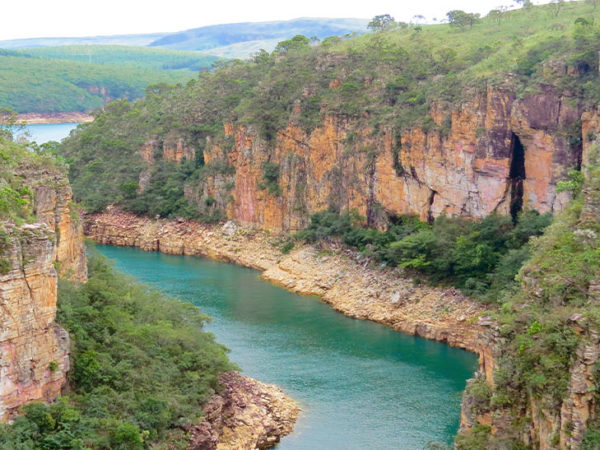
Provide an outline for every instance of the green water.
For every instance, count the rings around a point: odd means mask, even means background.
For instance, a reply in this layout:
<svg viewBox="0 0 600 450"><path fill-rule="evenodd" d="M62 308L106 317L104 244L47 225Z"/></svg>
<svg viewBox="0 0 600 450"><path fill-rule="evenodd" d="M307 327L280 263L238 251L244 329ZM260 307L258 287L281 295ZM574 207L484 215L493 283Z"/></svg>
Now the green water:
<svg viewBox="0 0 600 450"><path fill-rule="evenodd" d="M193 303L214 319L206 328L232 350L230 356L248 375L264 382L277 384L300 403L303 411L293 433L282 440L277 449L421 449L430 441L450 443L459 425L461 393L476 367L476 355L440 343L401 334L386 327L365 321L353 320L335 312L316 298L296 295L260 279L257 271L206 259L150 253L136 249L99 246L100 251L116 261L117 268L171 295Z"/></svg>

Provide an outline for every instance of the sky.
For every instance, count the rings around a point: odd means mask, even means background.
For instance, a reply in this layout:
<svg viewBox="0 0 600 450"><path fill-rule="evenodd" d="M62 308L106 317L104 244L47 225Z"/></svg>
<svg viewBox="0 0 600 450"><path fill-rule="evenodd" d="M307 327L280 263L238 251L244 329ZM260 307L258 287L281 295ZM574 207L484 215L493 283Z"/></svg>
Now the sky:
<svg viewBox="0 0 600 450"><path fill-rule="evenodd" d="M457 9L484 14L500 5L515 5L511 0L310 0L149 0L12 0L3 3L0 19L0 40L40 37L72 37L160 32L172 32L214 24L226 23L283 20L301 17L338 17L369 18L381 14L389 14L399 21L409 21L416 15L440 19L450 10Z"/></svg>

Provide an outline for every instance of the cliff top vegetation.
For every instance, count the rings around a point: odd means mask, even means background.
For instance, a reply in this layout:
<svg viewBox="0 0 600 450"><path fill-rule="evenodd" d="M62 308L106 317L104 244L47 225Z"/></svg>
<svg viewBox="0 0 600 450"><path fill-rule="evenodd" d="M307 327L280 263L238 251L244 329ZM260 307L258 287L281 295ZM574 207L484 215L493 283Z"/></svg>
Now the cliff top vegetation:
<svg viewBox="0 0 600 450"><path fill-rule="evenodd" d="M468 26L439 25L407 26L350 38L330 37L317 44L301 35L279 43L272 53L261 51L249 61L236 60L216 63L214 71L204 72L184 86L152 85L147 88L145 98L133 103L122 101L107 106L94 122L82 126L59 149L70 162L74 193L89 211L97 211L114 202L135 213L173 217L182 216L213 220L223 217L223 207L213 207L208 215L184 198L184 186L212 175L229 173L233 169L225 159L204 164L203 153L208 138L226 153L232 148L232 139L224 134L224 123L231 122L251 127L268 145L274 141L278 132L290 124L311 132L330 114L349 124L348 129L369 129L373 136L380 136L385 128L399 136L407 129L437 130L442 138L449 133L452 123L450 112L489 88L506 89L519 95L543 91L549 87L583 106L595 104L600 98L598 78L598 50L600 46L600 22L593 20L600 10L587 2L570 2L492 13ZM144 163L137 152L147 140L153 139L160 145L169 134L183 137L196 151L196 159L179 165L158 161L150 177L150 188L141 193L137 188ZM430 115L434 103L446 118L436 123ZM559 131L579 140L579 128ZM347 151L355 151L349 132ZM358 149L373 156L376 149Z"/></svg>

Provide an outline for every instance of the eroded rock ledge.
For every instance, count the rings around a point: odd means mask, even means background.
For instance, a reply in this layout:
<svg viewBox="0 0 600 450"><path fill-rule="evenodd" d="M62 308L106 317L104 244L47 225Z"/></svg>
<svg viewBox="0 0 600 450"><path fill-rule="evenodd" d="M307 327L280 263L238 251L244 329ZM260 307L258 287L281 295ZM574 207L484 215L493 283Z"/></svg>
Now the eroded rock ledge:
<svg viewBox="0 0 600 450"><path fill-rule="evenodd" d="M222 392L214 395L204 409L205 418L202 423L189 429L191 437L189 450L261 449L272 447L284 436L291 432L300 410L296 403L288 397L277 386L265 384L235 372L228 372L221 376L220 381L224 388Z"/></svg>

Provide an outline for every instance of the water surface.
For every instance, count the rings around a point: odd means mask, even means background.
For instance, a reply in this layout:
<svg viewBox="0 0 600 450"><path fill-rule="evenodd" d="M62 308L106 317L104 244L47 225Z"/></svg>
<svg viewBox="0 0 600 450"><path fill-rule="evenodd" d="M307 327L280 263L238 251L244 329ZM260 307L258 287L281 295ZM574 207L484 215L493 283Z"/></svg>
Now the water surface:
<svg viewBox="0 0 600 450"><path fill-rule="evenodd" d="M56 124L30 124L25 126L25 132L27 132L29 140L37 142L39 145L50 141L60 141L69 135L69 133L79 125L79 123L58 123ZM18 135L22 133L17 133Z"/></svg>
<svg viewBox="0 0 600 450"><path fill-rule="evenodd" d="M328 449L421 449L431 441L450 443L459 423L461 393L476 367L476 355L440 343L401 334L378 324L348 318L334 311L317 298L297 295L260 279L257 271L207 259L144 252L138 249L98 246L101 252L116 261L117 268L168 294L193 303L214 319L206 328L232 350L230 356L248 375L264 382L277 384L300 403L303 411L293 433L282 440L277 449Z"/></svg>

